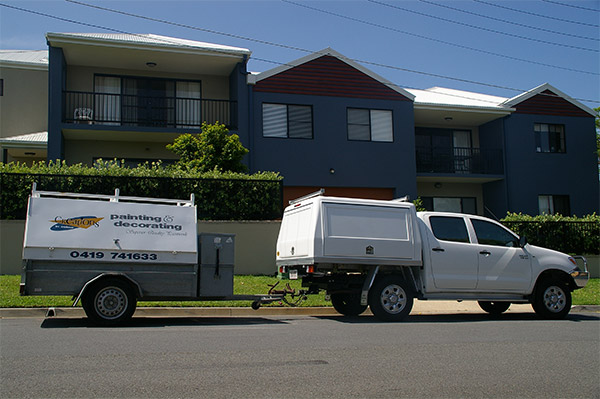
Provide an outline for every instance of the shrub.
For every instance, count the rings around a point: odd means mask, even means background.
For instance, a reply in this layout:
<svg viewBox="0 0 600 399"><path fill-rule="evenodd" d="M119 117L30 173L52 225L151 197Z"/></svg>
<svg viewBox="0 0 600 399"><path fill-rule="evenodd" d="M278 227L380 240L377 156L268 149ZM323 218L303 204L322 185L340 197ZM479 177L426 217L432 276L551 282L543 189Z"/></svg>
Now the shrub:
<svg viewBox="0 0 600 399"><path fill-rule="evenodd" d="M275 172L262 172L250 175L240 173L211 171L202 173L197 171L183 169L177 166L163 166L160 162L143 164L131 169L120 166L118 160L108 161L99 160L91 167L79 164L75 165L68 165L64 162L37 163L31 166L18 163L0 164L0 219L25 219L27 201L33 182L37 183L38 190L84 193L113 194L118 187L121 195L147 197L188 199L194 193L200 219L237 220L260 220L280 218L282 213L282 178Z"/></svg>
<svg viewBox="0 0 600 399"><path fill-rule="evenodd" d="M544 215L532 216L514 213L509 213L500 221L516 233L527 237L528 241L532 244L557 250L565 253L590 254L598 254L600 251L600 216L593 214L581 218L575 217L567 217L560 215Z"/></svg>

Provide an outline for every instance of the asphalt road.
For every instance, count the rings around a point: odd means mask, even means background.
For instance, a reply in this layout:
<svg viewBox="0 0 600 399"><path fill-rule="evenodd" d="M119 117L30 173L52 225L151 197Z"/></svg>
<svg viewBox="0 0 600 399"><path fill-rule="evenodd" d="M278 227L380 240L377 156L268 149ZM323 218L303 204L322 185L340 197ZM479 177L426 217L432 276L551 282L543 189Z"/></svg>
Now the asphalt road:
<svg viewBox="0 0 600 399"><path fill-rule="evenodd" d="M531 313L515 313L495 320L484 314L416 315L399 324L379 323L371 315L357 318L299 316L174 318L134 318L130 325L117 328L95 328L84 319L0 319L0 398L183 398L187 397L248 398L424 398L596 398L600 397L600 315L596 313L576 313L561 321L541 321Z"/></svg>

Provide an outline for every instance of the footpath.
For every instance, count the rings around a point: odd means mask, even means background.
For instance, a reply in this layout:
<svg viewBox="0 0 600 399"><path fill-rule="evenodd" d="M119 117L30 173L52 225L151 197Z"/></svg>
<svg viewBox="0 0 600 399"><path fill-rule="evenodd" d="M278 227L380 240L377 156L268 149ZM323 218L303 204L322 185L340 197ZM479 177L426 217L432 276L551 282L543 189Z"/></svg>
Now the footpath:
<svg viewBox="0 0 600 399"><path fill-rule="evenodd" d="M257 310L247 307L138 307L133 317L250 317L273 316L330 316L339 314L331 307L262 307ZM475 301L423 301L415 300L411 315L460 314L485 314ZM11 318L42 318L47 317L70 318L81 318L86 316L81 307L60 307L58 308L0 308L0 319ZM600 305L577 305L572 307L571 313L600 313ZM512 304L506 313L511 314L534 313L530 304ZM370 314L369 310L364 314Z"/></svg>

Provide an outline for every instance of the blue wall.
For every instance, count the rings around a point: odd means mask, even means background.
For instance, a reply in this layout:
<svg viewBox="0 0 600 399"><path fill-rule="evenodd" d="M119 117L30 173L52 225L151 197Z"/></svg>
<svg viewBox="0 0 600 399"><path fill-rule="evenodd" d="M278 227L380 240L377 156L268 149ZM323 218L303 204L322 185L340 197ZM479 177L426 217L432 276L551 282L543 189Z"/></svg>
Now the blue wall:
<svg viewBox="0 0 600 399"><path fill-rule="evenodd" d="M504 118L505 135L506 179L508 202L508 210L535 215L539 213L538 195L569 195L571 213L580 216L599 211L600 206L594 120L593 117L575 117L522 114L514 114ZM561 124L565 125L566 153L536 153L534 123Z"/></svg>
<svg viewBox="0 0 600 399"><path fill-rule="evenodd" d="M49 46L49 53L48 102L48 146L47 161L55 160L64 158L64 145L61 126L62 122L63 106L62 102L63 92L66 86L66 63L64 57L62 48Z"/></svg>
<svg viewBox="0 0 600 399"><path fill-rule="evenodd" d="M499 219L505 216L508 209L507 186L506 173L503 179L482 184L484 208L484 215L495 219ZM479 127L479 139L481 148L499 149L503 150L505 174L506 172L506 159L504 127L504 117L483 125Z"/></svg>
<svg viewBox="0 0 600 399"><path fill-rule="evenodd" d="M396 196L409 195L413 198L417 197L413 103L409 101L395 101L255 92L253 96L253 114L252 145L250 149L252 172L268 170L281 172L286 186L357 187L394 188ZM285 104L312 105L313 117L313 139L266 138L262 136L262 102ZM393 110L394 143L377 142L351 141L347 139L347 107ZM333 175L329 172L332 168L336 171Z"/></svg>
<svg viewBox="0 0 600 399"><path fill-rule="evenodd" d="M241 143L248 149L250 145L249 129L250 131L249 120L249 107L250 98L249 94L250 90L247 81L247 66L246 62L238 63L229 76L229 97L231 101L237 101L237 130L232 132L239 135ZM249 165L250 157L245 157L244 161L248 167Z"/></svg>

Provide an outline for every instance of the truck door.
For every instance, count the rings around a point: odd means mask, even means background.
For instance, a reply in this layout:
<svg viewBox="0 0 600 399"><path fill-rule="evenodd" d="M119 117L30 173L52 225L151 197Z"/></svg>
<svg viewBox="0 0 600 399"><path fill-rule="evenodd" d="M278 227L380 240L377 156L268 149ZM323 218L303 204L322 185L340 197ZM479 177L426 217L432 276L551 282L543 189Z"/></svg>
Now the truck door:
<svg viewBox="0 0 600 399"><path fill-rule="evenodd" d="M530 285L532 276L530 256L519 245L519 238L496 223L473 218L471 220L477 239L477 243L473 244L477 249L479 267L477 291L504 292L525 292Z"/></svg>
<svg viewBox="0 0 600 399"><path fill-rule="evenodd" d="M429 239L429 251L431 251L431 264L435 288L458 291L476 289L478 274L478 262L476 248L471 244L465 220L462 216L430 216L429 221L432 231L428 233Z"/></svg>

